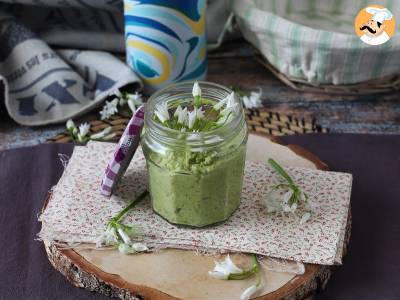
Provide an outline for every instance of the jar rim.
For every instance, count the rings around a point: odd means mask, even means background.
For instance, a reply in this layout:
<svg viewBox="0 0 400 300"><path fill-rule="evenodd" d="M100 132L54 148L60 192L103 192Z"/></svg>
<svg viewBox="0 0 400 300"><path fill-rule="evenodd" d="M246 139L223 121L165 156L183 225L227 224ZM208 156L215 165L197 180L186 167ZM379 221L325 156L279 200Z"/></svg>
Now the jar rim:
<svg viewBox="0 0 400 300"><path fill-rule="evenodd" d="M192 88L195 81L186 81L179 83L175 83L164 88L153 94L148 100L145 107L145 126L152 131L156 130L163 138L175 140L174 136L176 137L180 136L179 140L180 140L186 144L195 144L200 142L204 147L204 141L208 145L221 143L231 135L235 134L236 129L244 122L243 109L242 101L237 93L235 93L235 97L239 106L239 113L237 114L227 122L221 126L210 131L198 132L182 132L179 130L166 127L153 119L155 105L167 100L174 96L163 98L161 97L171 92L177 91L177 93L185 91L185 93L192 95ZM202 89L203 93L212 89L221 92L221 97L208 97L214 100L220 101L233 92L232 90L219 84L205 81L197 81ZM215 138L222 135L224 138L220 140ZM155 101L160 98L159 102Z"/></svg>

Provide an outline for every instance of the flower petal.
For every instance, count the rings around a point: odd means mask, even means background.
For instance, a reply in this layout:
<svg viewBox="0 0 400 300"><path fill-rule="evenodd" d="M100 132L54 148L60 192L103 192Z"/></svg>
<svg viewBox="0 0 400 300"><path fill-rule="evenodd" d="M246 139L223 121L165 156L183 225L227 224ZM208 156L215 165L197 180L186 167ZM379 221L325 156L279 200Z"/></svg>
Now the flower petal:
<svg viewBox="0 0 400 300"><path fill-rule="evenodd" d="M217 271L209 271L208 274L209 276L214 278L217 279L223 280L227 280L229 276L229 274L225 274Z"/></svg>
<svg viewBox="0 0 400 300"><path fill-rule="evenodd" d="M196 120L196 116L197 114L196 107L194 110L188 113L188 125L189 129L192 129Z"/></svg>
<svg viewBox="0 0 400 300"><path fill-rule="evenodd" d="M88 133L90 129L90 125L86 122L81 124L80 124L79 129L79 133L83 139L84 136L85 137Z"/></svg>
<svg viewBox="0 0 400 300"><path fill-rule="evenodd" d="M131 240L129 236L123 229L119 228L117 229L118 233L126 245L127 244L131 244Z"/></svg>
<svg viewBox="0 0 400 300"><path fill-rule="evenodd" d="M286 192L283 196L283 201L284 203L288 203L293 194L293 190L291 188L290 190Z"/></svg>
<svg viewBox="0 0 400 300"><path fill-rule="evenodd" d="M235 265L231 259L229 254L228 254L223 262L215 262L216 264L214 270L227 274L239 274L243 272L243 270Z"/></svg>
<svg viewBox="0 0 400 300"><path fill-rule="evenodd" d="M304 224L305 223L311 218L311 213L309 212L307 212L303 214L301 220L300 219L300 224Z"/></svg>
<svg viewBox="0 0 400 300"><path fill-rule="evenodd" d="M258 288L256 285L253 285L249 287L245 290L244 291L241 295L240 298L240 300L248 300L257 292Z"/></svg>
<svg viewBox="0 0 400 300"><path fill-rule="evenodd" d="M201 89L198 82L196 81L193 86L192 93L193 97L201 97Z"/></svg>
<svg viewBox="0 0 400 300"><path fill-rule="evenodd" d="M68 130L74 130L72 129L76 128L76 126L72 119L69 119L66 124L67 131Z"/></svg>
<svg viewBox="0 0 400 300"><path fill-rule="evenodd" d="M228 102L230 95L229 95L222 100L217 103L213 106L214 110L219 110Z"/></svg>
<svg viewBox="0 0 400 300"><path fill-rule="evenodd" d="M147 251L149 250L147 246L145 244L141 243L133 243L131 246L132 249L137 252L142 252Z"/></svg>

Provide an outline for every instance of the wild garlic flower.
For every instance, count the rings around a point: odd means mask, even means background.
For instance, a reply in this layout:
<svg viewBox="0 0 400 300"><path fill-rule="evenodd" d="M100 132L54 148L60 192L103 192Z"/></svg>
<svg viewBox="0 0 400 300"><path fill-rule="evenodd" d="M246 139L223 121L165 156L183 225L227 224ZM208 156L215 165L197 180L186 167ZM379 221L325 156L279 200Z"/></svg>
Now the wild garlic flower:
<svg viewBox="0 0 400 300"><path fill-rule="evenodd" d="M256 284L255 284L253 285L252 285L246 289L244 291L241 295L240 298L240 300L249 300L259 289L261 287Z"/></svg>
<svg viewBox="0 0 400 300"><path fill-rule="evenodd" d="M66 127L68 131L73 131L76 127L76 126L73 120L71 119L69 119L66 124Z"/></svg>
<svg viewBox="0 0 400 300"><path fill-rule="evenodd" d="M262 286L262 281L260 271L260 265L257 258L255 254L252 255L253 264L251 268L244 270L235 265L228 254L223 262L219 262L215 261L215 266L213 270L208 272L209 276L217 279L224 280L243 280L255 275L257 276L257 283L251 286L244 290L240 297L241 300L247 300L259 290Z"/></svg>
<svg viewBox="0 0 400 300"><path fill-rule="evenodd" d="M242 97L244 105L247 108L257 108L262 106L261 95L262 97L262 91L263 90L259 89L259 92L251 92L249 96L246 95Z"/></svg>
<svg viewBox="0 0 400 300"><path fill-rule="evenodd" d="M147 251L149 250L147 246L145 244L141 243L126 244L122 243L123 244L119 244L118 248L119 252L123 253L124 254L134 254L142 252Z"/></svg>
<svg viewBox="0 0 400 300"><path fill-rule="evenodd" d="M233 274L239 274L243 273L243 270L235 265L228 254L222 262L215 261L215 266L213 270L208 272L209 276L210 276L217 279L221 279L228 280L230 275Z"/></svg>
<svg viewBox="0 0 400 300"><path fill-rule="evenodd" d="M213 106L214 110L219 111L217 110L221 110L222 107L227 104L230 98L235 96L233 91L231 94L227 96L222 100L217 103Z"/></svg>
<svg viewBox="0 0 400 300"><path fill-rule="evenodd" d="M130 244L132 242L129 236L122 228L118 228L117 231L119 235L125 244Z"/></svg>
<svg viewBox="0 0 400 300"><path fill-rule="evenodd" d="M168 108L168 103L164 102L163 103L157 104L155 108L155 113L159 120L163 123L168 120L170 119Z"/></svg>
<svg viewBox="0 0 400 300"><path fill-rule="evenodd" d="M308 196L294 181L290 176L277 162L269 158L268 162L280 177L281 182L272 187L265 198L265 204L268 213L288 213L295 214L301 210L302 214L300 221L300 224L304 224L311 218L312 212L312 206L308 202Z"/></svg>
<svg viewBox="0 0 400 300"><path fill-rule="evenodd" d="M192 129L195 123L197 115L197 108L195 108L190 112L188 114L188 128L191 129Z"/></svg>
<svg viewBox="0 0 400 300"><path fill-rule="evenodd" d="M111 133L112 128L110 127L112 126L109 126L107 127L101 131L95 134L92 134L90 137L91 139L98 140L102 139Z"/></svg>
<svg viewBox="0 0 400 300"><path fill-rule="evenodd" d="M198 82L196 81L193 86L192 93L192 94L194 98L199 97L201 97L202 94L201 89Z"/></svg>
<svg viewBox="0 0 400 300"><path fill-rule="evenodd" d="M205 113L202 109L201 107L197 109L196 112L196 118L199 119L203 119L205 115Z"/></svg>
<svg viewBox="0 0 400 300"><path fill-rule="evenodd" d="M113 115L118 112L118 110L117 106L118 106L119 101L117 98L111 101L107 101L100 112L101 118L101 120L104 120L109 118Z"/></svg>
<svg viewBox="0 0 400 300"><path fill-rule="evenodd" d="M79 128L79 132L82 136L86 136L88 133L90 129L90 125L86 122L81 124L80 124Z"/></svg>
<svg viewBox="0 0 400 300"><path fill-rule="evenodd" d="M136 94L128 94L128 96L127 103L129 107L133 114L134 113L135 113L138 106L142 105L143 103L143 98L141 94L137 92L134 93Z"/></svg>
<svg viewBox="0 0 400 300"><path fill-rule="evenodd" d="M179 105L176 110L174 114L175 117L177 117L177 120L178 124L185 124L188 118L188 111L186 107L184 109Z"/></svg>
<svg viewBox="0 0 400 300"><path fill-rule="evenodd" d="M96 243L96 247L100 247L104 245L108 246L117 244L118 243L118 239L117 234L115 227L109 226L108 225L106 229L104 232L99 238Z"/></svg>
<svg viewBox="0 0 400 300"><path fill-rule="evenodd" d="M90 128L90 126L87 122L80 124L79 129L79 131L77 135L78 141L82 142L83 141L84 141L86 137L89 132Z"/></svg>

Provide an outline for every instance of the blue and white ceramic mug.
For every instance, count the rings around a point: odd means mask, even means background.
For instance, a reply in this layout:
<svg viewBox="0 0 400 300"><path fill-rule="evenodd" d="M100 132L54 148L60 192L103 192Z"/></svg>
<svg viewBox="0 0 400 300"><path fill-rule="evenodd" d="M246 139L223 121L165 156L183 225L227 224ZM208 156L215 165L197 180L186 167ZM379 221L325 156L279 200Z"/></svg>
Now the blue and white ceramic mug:
<svg viewBox="0 0 400 300"><path fill-rule="evenodd" d="M145 85L145 92L153 92L172 83L190 80L204 80L207 72L207 66L206 49L207 45L206 36L206 22L205 18L206 8L206 0L124 0L125 34L127 62L142 79Z"/></svg>

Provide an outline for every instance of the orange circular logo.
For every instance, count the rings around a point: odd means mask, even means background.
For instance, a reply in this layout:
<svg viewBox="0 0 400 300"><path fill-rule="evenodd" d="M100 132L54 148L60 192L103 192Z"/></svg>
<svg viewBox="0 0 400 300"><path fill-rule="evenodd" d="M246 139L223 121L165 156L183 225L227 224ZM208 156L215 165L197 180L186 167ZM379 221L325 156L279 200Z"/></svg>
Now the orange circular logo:
<svg viewBox="0 0 400 300"><path fill-rule="evenodd" d="M367 7L362 9L357 16L355 20L355 31L358 37L365 43L369 45L380 45L385 43L390 40L393 35L395 31L395 20L394 16L391 11L384 7L380 5L370 5Z"/></svg>

